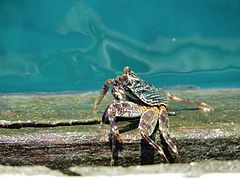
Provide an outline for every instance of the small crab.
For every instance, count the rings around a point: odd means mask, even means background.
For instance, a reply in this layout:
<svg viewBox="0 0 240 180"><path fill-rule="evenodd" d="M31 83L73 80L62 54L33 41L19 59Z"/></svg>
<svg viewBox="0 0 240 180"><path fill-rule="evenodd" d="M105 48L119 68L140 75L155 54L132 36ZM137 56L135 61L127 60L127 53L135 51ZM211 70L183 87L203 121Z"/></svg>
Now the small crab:
<svg viewBox="0 0 240 180"><path fill-rule="evenodd" d="M173 152L175 155L175 162L180 162L180 157L176 145L172 141L169 135L168 128L168 113L167 109L169 100L173 100L179 102L191 103L197 105L206 112L213 110L213 108L207 104L202 102L198 102L190 100L182 99L172 95L168 92L160 88L157 88L142 79L135 74L129 67L125 67L123 71L123 75L116 77L117 78L107 80L104 84L103 88L99 95L94 104L93 112L96 113L97 108L103 98L108 91L109 87L112 86L112 94L114 98L113 102L109 105L103 115L102 120L103 123L110 123L112 133L117 141L122 142L116 122L116 117L127 118L140 118L139 124L138 126L140 134L144 140L146 140L163 158L165 162L169 162L168 158L165 154L161 146L151 139L150 137L156 128L157 124L161 137ZM112 149L112 157L111 161L114 165L114 149Z"/></svg>

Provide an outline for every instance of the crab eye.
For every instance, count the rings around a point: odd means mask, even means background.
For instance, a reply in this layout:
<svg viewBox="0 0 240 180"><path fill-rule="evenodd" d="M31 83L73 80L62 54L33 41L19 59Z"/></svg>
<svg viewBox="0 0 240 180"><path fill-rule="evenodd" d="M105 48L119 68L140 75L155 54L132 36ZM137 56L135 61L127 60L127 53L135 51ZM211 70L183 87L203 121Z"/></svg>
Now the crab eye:
<svg viewBox="0 0 240 180"><path fill-rule="evenodd" d="M129 74L127 73L131 72L131 68L127 66L126 66L123 71L124 73L125 74Z"/></svg>

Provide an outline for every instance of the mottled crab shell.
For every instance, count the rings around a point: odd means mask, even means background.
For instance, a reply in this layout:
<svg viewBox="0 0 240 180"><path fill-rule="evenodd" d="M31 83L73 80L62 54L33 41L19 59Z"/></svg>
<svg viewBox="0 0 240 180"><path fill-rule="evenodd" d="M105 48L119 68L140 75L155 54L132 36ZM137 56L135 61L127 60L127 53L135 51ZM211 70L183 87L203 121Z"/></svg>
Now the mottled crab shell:
<svg viewBox="0 0 240 180"><path fill-rule="evenodd" d="M150 106L158 106L163 105L167 106L167 102L168 104L167 98L168 92L162 89L159 89L157 88L145 81L135 75L134 79L130 77L129 76L127 85L124 86L125 91L127 92L126 95L132 99L134 99L130 96L134 96L136 101L136 99L137 99L146 104Z"/></svg>

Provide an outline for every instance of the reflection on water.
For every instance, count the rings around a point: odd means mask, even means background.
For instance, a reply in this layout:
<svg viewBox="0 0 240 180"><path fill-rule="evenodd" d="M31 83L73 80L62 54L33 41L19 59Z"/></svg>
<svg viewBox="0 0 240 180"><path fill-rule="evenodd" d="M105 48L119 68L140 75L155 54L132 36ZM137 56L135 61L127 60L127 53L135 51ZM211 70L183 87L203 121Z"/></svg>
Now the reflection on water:
<svg viewBox="0 0 240 180"><path fill-rule="evenodd" d="M21 29L19 34L1 31L0 48L1 52L0 57L0 91L48 91L71 90L78 90L82 91L100 89L104 80L114 77L122 72L122 68L127 65L132 67L139 75L159 86L194 85L202 87L239 87L240 65L238 61L240 57L240 34L236 34L227 36L207 36L197 32L192 32L185 35L165 35L160 32L156 34L154 39L148 41L144 38L135 37L133 32L137 29L139 24L145 24L144 20L146 20L145 13L140 17L143 21L138 23L134 21L131 22L129 32L121 31L115 27L111 27L112 19L121 22L110 8L106 18L101 9L109 2L107 1L102 4L85 1L71 1L71 3L63 1L55 6L56 9L65 9L61 12L62 18L57 20L49 19L52 27L54 23L54 36L60 37L64 41L52 39L57 44L64 44L52 49L48 48L43 51L33 51L23 52L11 49L8 42L4 44L4 37L7 42L10 38L6 38L4 35L26 36L26 32ZM227 1L221 1L219 6L226 8L222 16L226 15L233 19L240 16L240 3L231 4ZM157 16L161 17L165 11L172 11L167 9L161 9L161 4L159 2L159 11ZM209 11L214 10L214 1L203 1L202 5L210 3L210 7ZM128 21L132 19L131 10L135 9L128 8L126 13L130 16L124 20ZM142 0L138 8L144 10L147 1ZM120 4L120 8L128 4L126 1L117 2L116 6ZM156 30L152 30L145 34L150 40L152 33ZM8 3L3 3L4 7L13 7ZM240 28L240 23L235 22L235 27ZM7 26L9 28L19 28L22 26ZM46 1L42 1L42 7L47 5ZM228 23L224 18L222 24L228 25ZM220 10L211 13L217 16ZM48 47L48 42L42 44L43 47ZM148 6L148 15L151 14L151 10ZM173 17L169 17L165 20L171 21ZM48 21L47 17L43 16L45 21ZM160 23L158 29L163 28ZM51 39L51 34L46 35ZM33 32L32 38L36 36ZM196 7L192 3L189 5ZM176 28L174 32L179 32ZM79 44L74 44L76 40ZM25 3L23 7L27 8ZM158 2L152 1L153 4Z"/></svg>

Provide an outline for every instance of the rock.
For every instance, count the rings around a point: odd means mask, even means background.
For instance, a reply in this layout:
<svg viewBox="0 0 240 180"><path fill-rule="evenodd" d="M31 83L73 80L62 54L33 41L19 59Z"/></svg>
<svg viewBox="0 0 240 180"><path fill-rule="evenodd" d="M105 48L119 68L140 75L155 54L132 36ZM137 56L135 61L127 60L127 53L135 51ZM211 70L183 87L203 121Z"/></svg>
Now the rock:
<svg viewBox="0 0 240 180"><path fill-rule="evenodd" d="M112 99L110 95L106 97L100 107L96 117L92 115L91 111L93 102L97 93L79 94L75 94L5 95L0 95L0 123L2 123L0 131L0 164L5 165L43 165L54 169L58 169L67 174L71 174L68 168L75 166L109 166L111 153L108 135L109 131L109 125L94 124L100 121L101 116L103 112ZM183 162L196 162L206 160L231 160L240 159L240 133L239 110L240 89L213 89L211 90L178 90L171 93L181 97L205 102L211 105L215 108L214 112L206 113L200 110L193 105L171 102L169 105L169 111L175 111L177 116L170 116L170 134L172 139L178 147ZM124 142L123 149L118 155L118 164L122 166L127 166L145 164L154 164L161 163L161 159L141 138L136 128L138 124L137 119L132 121L122 122L118 122ZM158 133L155 140L159 142ZM5 123L9 125L3 128Z"/></svg>
<svg viewBox="0 0 240 180"><path fill-rule="evenodd" d="M64 174L56 170L52 170L49 168L42 166L4 166L0 165L0 176L7 175L16 175L26 176L41 175L45 175L60 176L64 176Z"/></svg>
<svg viewBox="0 0 240 180"><path fill-rule="evenodd" d="M167 164L161 164L144 166L140 166L120 167L122 166L114 167L71 167L70 170L82 176L116 176L134 174L134 175L141 174L181 174L185 177L199 177L205 174L214 173L240 173L240 162L239 160L236 160L232 161L213 161L195 162L189 163Z"/></svg>

